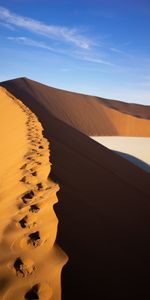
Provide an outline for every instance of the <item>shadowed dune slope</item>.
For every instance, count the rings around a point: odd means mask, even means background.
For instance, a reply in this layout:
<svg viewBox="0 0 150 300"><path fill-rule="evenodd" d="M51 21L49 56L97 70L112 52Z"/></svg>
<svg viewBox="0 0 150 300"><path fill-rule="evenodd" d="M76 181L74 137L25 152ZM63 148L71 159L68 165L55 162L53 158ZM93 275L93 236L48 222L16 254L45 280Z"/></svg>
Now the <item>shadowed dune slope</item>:
<svg viewBox="0 0 150 300"><path fill-rule="evenodd" d="M55 97L53 104L55 107L55 116L58 108L58 119L52 114L48 98L52 100L51 89L47 89L46 96L43 90L43 85L22 79L18 79L4 84L10 90L26 104L38 117L44 128L46 137L50 141L51 155L51 159L53 166L51 176L60 183L61 187L59 194L59 204L56 208L57 215L59 219L59 231L57 239L59 243L67 253L69 257L69 262L64 268L62 274L62 300L91 299L134 299L136 293L144 295L145 291L150 294L150 288L149 284L150 280L150 245L149 241L150 223L150 191L149 187L150 175L121 157L91 139L85 135L62 121L59 114L62 108L58 103ZM69 115L70 113L69 109L64 111Z"/></svg>
<svg viewBox="0 0 150 300"><path fill-rule="evenodd" d="M98 137L90 137L99 143L110 149L114 151L118 154L120 154L124 157L129 159L132 162L136 164L140 167L147 171L150 171L150 138L140 137L122 137L118 136L112 137L113 136L105 137L107 136L103 137L102 136Z"/></svg>
<svg viewBox="0 0 150 300"><path fill-rule="evenodd" d="M64 253L55 243L58 221L53 209L53 205L57 202L57 198L56 194L60 187L52 181L47 179L50 171L49 154L49 144L42 134L43 129L36 117L24 104L11 95L4 89L0 86L0 138L1 142L0 153L0 300L29 300L33 299L46 300L61 300L61 287L60 282L61 270L67 259Z"/></svg>
<svg viewBox="0 0 150 300"><path fill-rule="evenodd" d="M12 93L16 93L18 97L20 93L25 95L28 90L28 101L31 101L32 97L36 97L36 101L40 103L42 98L43 105L52 115L89 136L109 136L113 135L130 136L150 136L150 128L149 124L150 114L150 106L145 106L133 104L126 104L122 102L110 100L69 92L53 88L47 86L25 78L16 79L4 82L0 84L9 89Z"/></svg>

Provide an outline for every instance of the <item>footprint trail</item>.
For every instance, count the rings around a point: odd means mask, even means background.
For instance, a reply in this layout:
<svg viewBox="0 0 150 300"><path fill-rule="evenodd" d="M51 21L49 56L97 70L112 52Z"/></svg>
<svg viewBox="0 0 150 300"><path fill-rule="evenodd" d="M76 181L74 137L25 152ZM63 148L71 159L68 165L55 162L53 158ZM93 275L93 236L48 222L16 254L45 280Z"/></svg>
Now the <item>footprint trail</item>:
<svg viewBox="0 0 150 300"><path fill-rule="evenodd" d="M50 153L48 140L43 137L43 129L37 118L22 102L11 95L3 88L0 88L0 96L3 100L3 107L6 105L12 112L12 117L14 116L12 123L15 133L19 137L16 152L20 150L20 154L14 158L13 168L10 169L8 163L7 172L10 184L8 194L7 192L7 184L0 197L1 224L2 222L1 231L0 254L2 253L0 260L1 265L0 276L0 286L4 285L0 290L0 299L9 300L37 299L44 300L61 300L61 271L64 265L67 261L67 256L55 243L58 221L52 206L58 201L57 194L59 190L59 186L50 179L48 179L51 167L49 160ZM0 192L1 186L6 170L0 176ZM20 127L18 127L16 116L20 121ZM11 174L15 180L12 180ZM13 138L12 140L12 148L13 146ZM1 283L6 282L6 284Z"/></svg>

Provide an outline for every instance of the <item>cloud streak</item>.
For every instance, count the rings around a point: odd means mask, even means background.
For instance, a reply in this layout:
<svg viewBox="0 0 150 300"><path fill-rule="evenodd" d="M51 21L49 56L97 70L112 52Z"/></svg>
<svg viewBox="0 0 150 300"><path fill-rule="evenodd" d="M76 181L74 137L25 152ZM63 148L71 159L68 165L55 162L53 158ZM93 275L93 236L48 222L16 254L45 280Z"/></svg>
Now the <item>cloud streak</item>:
<svg viewBox="0 0 150 300"><path fill-rule="evenodd" d="M46 44L42 42L36 41L32 39L22 36L20 37L8 37L7 39L11 41L15 41L15 42L29 46L36 47L36 48L40 48L48 50L55 52L55 49L54 49Z"/></svg>
<svg viewBox="0 0 150 300"><path fill-rule="evenodd" d="M18 15L15 14L9 10L5 8L0 6L0 20L4 22L5 22L5 24L11 25L30 31L28 32L33 32L39 35L42 35L55 40L62 41L66 43L72 44L80 48L84 49L88 49L92 46L92 41L89 39L81 35L76 28L71 28L58 26L48 25L36 20L25 17Z"/></svg>
<svg viewBox="0 0 150 300"><path fill-rule="evenodd" d="M117 55L123 56L130 59L133 58L132 55L131 55L128 53L117 48L112 47L111 46L110 51L116 54Z"/></svg>
<svg viewBox="0 0 150 300"><path fill-rule="evenodd" d="M33 19L18 15L15 14L9 10L5 8L0 6L0 19L3 24L8 27L18 28L32 33L37 36L43 36L47 38L46 42L36 40L36 38L30 38L26 36L10 37L6 38L9 40L20 44L32 47L44 49L52 52L56 54L68 56L74 59L91 63L99 65L114 66L107 58L103 58L97 49L96 45L93 40L87 38L79 33L77 29L65 27L49 25L46 24Z"/></svg>
<svg viewBox="0 0 150 300"><path fill-rule="evenodd" d="M111 51L117 53L121 54L125 54L126 53L120 50L121 49L114 48L110 48Z"/></svg>
<svg viewBox="0 0 150 300"><path fill-rule="evenodd" d="M102 64L108 66L113 66L115 65L110 62L99 58L95 58L96 55L95 54L92 58L92 55L88 53L78 52L77 54L72 51L69 51L69 54L67 50L63 50L59 48L49 46L48 44L44 43L41 41L37 41L24 36L19 36L21 37L7 37L8 40L16 42L24 45L47 50L55 54L66 55L64 56L69 56L77 60L84 61L91 63L98 64Z"/></svg>
<svg viewBox="0 0 150 300"><path fill-rule="evenodd" d="M102 59L96 58L94 58L90 56L83 56L83 60L84 60L88 62L99 64L103 64L109 66L113 66L115 65L110 62Z"/></svg>
<svg viewBox="0 0 150 300"><path fill-rule="evenodd" d="M12 31L14 31L14 27L11 25L6 23L0 22L0 25Z"/></svg>

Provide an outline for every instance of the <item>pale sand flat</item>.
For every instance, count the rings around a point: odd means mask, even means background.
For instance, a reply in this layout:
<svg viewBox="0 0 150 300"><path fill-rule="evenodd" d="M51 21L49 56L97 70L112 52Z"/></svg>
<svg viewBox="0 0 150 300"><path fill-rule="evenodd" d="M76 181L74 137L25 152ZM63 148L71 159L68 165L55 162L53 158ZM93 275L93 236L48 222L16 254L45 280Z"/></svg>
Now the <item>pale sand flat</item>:
<svg viewBox="0 0 150 300"><path fill-rule="evenodd" d="M150 172L150 138L140 137L122 137L114 136L108 137L104 136L100 136L98 137L93 137L91 138L108 148L115 151L120 155L129 160L133 163L137 165L147 171Z"/></svg>
<svg viewBox="0 0 150 300"><path fill-rule="evenodd" d="M50 300L61 300L61 284L60 279L62 267L66 263L67 258L63 251L55 245L58 221L53 209L53 205L58 201L56 194L59 189L59 186L47 178L50 172L49 155L49 145L46 139L42 135L43 128L33 113L23 104L7 92L4 88L0 88L0 138L1 142L0 155L0 248L0 299L11 300L33 299Z"/></svg>

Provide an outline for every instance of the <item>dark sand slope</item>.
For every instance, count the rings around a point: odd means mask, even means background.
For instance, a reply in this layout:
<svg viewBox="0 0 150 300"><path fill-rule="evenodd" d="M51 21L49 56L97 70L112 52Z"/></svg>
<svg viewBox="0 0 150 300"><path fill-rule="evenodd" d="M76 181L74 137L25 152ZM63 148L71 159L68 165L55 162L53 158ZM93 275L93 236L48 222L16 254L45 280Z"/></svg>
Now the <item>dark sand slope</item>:
<svg viewBox="0 0 150 300"><path fill-rule="evenodd" d="M108 100L106 101L101 98L83 95L64 91L53 88L47 86L25 78L19 78L21 79L11 80L0 84L9 88L12 93L16 93L18 95L28 93L28 101L34 97L35 97L37 102L41 102L41 98L44 106L52 115L89 136L112 136L120 135L123 136L139 136L150 137L150 128L148 119L150 119L150 106L145 106L133 104L126 104L123 102Z"/></svg>
<svg viewBox="0 0 150 300"><path fill-rule="evenodd" d="M41 85L24 79L20 79L9 82L3 83L13 94L19 98L37 115L45 130L46 136L50 142L51 154L51 160L53 164L52 173L52 178L57 180L61 184L61 189L59 193L59 204L57 207L57 213L59 220L59 229L58 242L67 253L69 257L69 262L65 267L62 274L62 286L63 300L82 299L133 299L137 293L142 296L146 294L150 296L150 226L150 191L149 187L150 175L130 163L66 124L61 120L58 102L55 102L55 110L58 111L58 120L50 112L49 104L45 100L51 98L51 89L41 92ZM70 114L69 109L66 114Z"/></svg>

